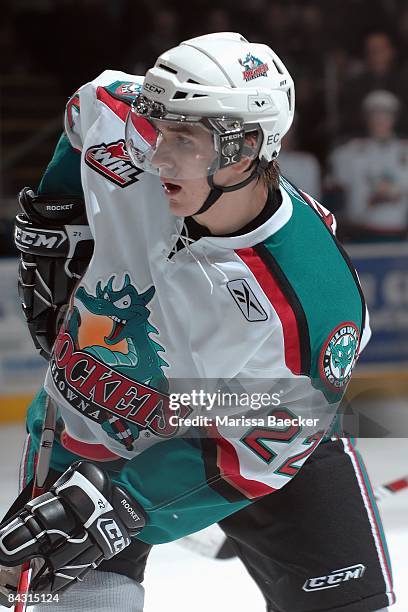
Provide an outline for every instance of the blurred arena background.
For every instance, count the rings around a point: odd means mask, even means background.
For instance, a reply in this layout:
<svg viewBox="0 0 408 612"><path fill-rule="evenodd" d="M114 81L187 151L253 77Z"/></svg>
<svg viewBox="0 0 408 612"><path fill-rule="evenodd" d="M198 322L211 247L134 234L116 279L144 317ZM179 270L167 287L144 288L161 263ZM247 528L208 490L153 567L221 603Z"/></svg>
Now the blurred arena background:
<svg viewBox="0 0 408 612"><path fill-rule="evenodd" d="M297 115L294 126L285 141L279 160L282 172L334 212L338 221L338 231L359 272L369 303L374 337L360 362L352 395L401 397L408 392L408 16L408 4L402 0L371 0L368 12L366 0L310 0L253 0L249 2L225 0L215 7L207 0L196 0L187 11L183 1L92 0L15 0L3 3L0 30L0 306L0 384L1 420L13 419L24 412L27 400L40 381L46 365L35 355L20 316L15 287L15 252L12 240L12 225L17 206L16 194L25 185L36 188L60 134L65 101L82 84L108 67L142 75L161 51L184 39L211 31L239 30L251 41L267 41L284 60L295 78Z"/></svg>
<svg viewBox="0 0 408 612"><path fill-rule="evenodd" d="M65 101L82 84L108 67L142 75L160 52L187 38L213 31L237 31L253 42L266 41L282 58L295 79L297 112L294 126L285 141L279 160L282 173L316 198L336 215L339 235L358 270L370 308L373 338L357 367L344 404L345 421L363 441L376 483L408 474L408 30L408 3L404 0L250 0L221 0L216 6L208 0L197 0L188 5L182 0L165 1L149 0L3 0L0 27L0 423L0 447L10 436L14 447L23 437L22 423L28 402L41 383L47 364L35 353L21 316L16 287L17 260L12 238L17 192L26 185L36 188L61 131ZM408 496L400 495L398 521L408 514ZM1 503L5 503L15 495L7 492ZM408 594L404 606L397 609L408 610Z"/></svg>

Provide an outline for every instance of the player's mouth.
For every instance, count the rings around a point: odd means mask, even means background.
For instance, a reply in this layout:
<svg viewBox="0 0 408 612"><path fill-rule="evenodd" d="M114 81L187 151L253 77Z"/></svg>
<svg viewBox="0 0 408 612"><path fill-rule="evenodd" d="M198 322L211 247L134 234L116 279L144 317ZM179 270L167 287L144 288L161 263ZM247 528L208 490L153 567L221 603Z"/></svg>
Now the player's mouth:
<svg viewBox="0 0 408 612"><path fill-rule="evenodd" d="M179 185L175 183L167 181L162 181L162 182L164 189L165 194L169 196L173 196L178 194L181 190L183 188Z"/></svg>

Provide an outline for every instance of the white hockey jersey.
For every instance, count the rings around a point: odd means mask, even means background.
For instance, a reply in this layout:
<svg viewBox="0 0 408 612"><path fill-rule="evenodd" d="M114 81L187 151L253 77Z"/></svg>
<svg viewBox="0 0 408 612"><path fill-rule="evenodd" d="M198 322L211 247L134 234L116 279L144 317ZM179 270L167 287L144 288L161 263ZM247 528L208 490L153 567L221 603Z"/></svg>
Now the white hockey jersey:
<svg viewBox="0 0 408 612"><path fill-rule="evenodd" d="M81 176L89 222L95 242L94 255L72 298L70 310L56 342L45 384L46 391L58 404L65 428L60 437L61 446L75 455L101 461L123 458L128 460L118 478L144 507L151 522L140 537L152 542L166 541L200 529L290 481L330 427L360 351L369 336L365 304L355 272L333 234L336 222L330 212L281 178L282 202L277 211L262 225L249 233L233 237L207 236L192 242L186 237L182 219L171 215L158 178L141 172L131 164L124 142L124 123L132 97L140 90L141 78L109 70L77 92L67 104L66 133L72 146L81 152ZM192 434L189 419L200 417ZM180 236L185 248L174 251Z"/></svg>

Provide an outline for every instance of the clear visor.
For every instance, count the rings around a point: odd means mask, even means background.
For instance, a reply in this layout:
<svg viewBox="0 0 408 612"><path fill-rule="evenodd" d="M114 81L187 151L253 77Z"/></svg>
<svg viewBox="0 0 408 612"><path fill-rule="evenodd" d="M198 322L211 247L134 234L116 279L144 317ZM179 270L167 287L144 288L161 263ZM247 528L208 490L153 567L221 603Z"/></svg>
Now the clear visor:
<svg viewBox="0 0 408 612"><path fill-rule="evenodd" d="M242 158L245 136L242 123L238 120L230 120L193 117L182 117L165 113L160 117L158 112L139 111L140 105L131 107L126 123L126 146L133 164L141 170L170 179L191 179L207 177L221 169L238 162Z"/></svg>

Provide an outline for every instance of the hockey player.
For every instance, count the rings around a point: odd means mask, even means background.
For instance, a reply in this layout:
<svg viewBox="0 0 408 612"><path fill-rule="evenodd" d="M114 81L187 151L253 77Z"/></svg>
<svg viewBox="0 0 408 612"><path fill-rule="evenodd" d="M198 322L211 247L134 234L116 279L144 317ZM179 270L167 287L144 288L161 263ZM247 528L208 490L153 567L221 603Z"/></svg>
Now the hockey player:
<svg viewBox="0 0 408 612"><path fill-rule="evenodd" d="M62 595L59 604L38 605L38 610L143 610L143 570L151 545L174 540L218 521L262 592L269 611L341 610L345 612L378 611L394 601L388 560L379 520L361 462L350 440L331 437L333 420L357 359L369 336L365 303L355 272L334 235L335 219L326 209L278 175L276 160L282 138L291 125L294 108L293 81L279 57L265 45L252 44L236 33L223 33L194 38L163 54L143 79L118 72L107 72L74 95L67 106L66 131L36 195L25 189L20 197L24 213L17 220L16 240L22 253L21 288L30 329L43 353L50 352L50 364L44 387L29 409L27 425L30 434L22 470L24 481L31 480L47 397L58 405L58 422L49 478L49 492L24 505L31 492L28 484L0 528L0 562L11 569L33 556L45 562L33 578L32 591ZM94 251L84 275L87 230L79 199L75 148L81 151L81 180ZM225 407L219 385L236 392L232 403ZM62 326L60 313L77 278ZM10 584L13 570L3 571L2 585ZM199 416L204 420L191 429L188 419ZM244 395L254 406L241 404Z"/></svg>

